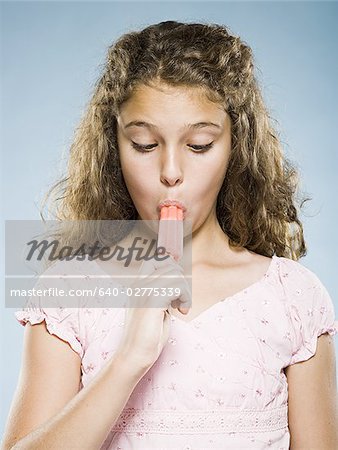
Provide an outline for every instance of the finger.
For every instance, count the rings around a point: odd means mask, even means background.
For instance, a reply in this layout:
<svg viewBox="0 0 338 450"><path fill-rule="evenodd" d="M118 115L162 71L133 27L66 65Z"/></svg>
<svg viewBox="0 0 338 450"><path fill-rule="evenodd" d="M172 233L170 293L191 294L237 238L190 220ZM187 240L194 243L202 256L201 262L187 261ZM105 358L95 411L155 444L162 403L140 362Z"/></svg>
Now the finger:
<svg viewBox="0 0 338 450"><path fill-rule="evenodd" d="M185 315L188 314L188 313L190 309L191 308L188 308L178 307L178 309L181 313Z"/></svg>
<svg viewBox="0 0 338 450"><path fill-rule="evenodd" d="M159 281L163 285L167 283L167 278L171 278L169 282L173 284L180 280L184 278L183 269L181 269L170 265L168 266L164 266L159 268L151 273L144 275L145 279L141 282L145 286L149 284L151 285L156 282L158 285Z"/></svg>
<svg viewBox="0 0 338 450"><path fill-rule="evenodd" d="M185 290L184 287L179 298L180 302L179 307L180 310L189 311L192 305L192 298L190 290L185 287Z"/></svg>
<svg viewBox="0 0 338 450"><path fill-rule="evenodd" d="M191 292L190 287L187 281L183 278L183 282L181 285L180 293L178 297L174 298L170 303L172 307L177 309L184 314L187 314L192 305L191 306L192 301L191 300L192 296Z"/></svg>
<svg viewBox="0 0 338 450"><path fill-rule="evenodd" d="M176 308L180 313L184 314L188 314L188 313L190 310L190 308L186 308L182 306L182 302L179 300L173 300L171 303L172 308Z"/></svg>
<svg viewBox="0 0 338 450"><path fill-rule="evenodd" d="M180 268L182 267L178 264L176 262L171 256L172 255L166 255L165 259L158 260L155 258L151 258L148 260L143 260L140 266L138 273L140 275L149 275L158 270L164 267L175 267Z"/></svg>
<svg viewBox="0 0 338 450"><path fill-rule="evenodd" d="M157 259L155 256L153 259L154 264L156 268L162 267L164 265L171 265L175 267L180 267L180 266L171 254L167 253L164 255L160 255L160 259Z"/></svg>
<svg viewBox="0 0 338 450"><path fill-rule="evenodd" d="M178 306L179 308L181 302L180 301L179 299L175 299L171 301L171 304L172 308L178 309Z"/></svg>
<svg viewBox="0 0 338 450"><path fill-rule="evenodd" d="M188 313L191 307L183 306L183 301L182 303L181 299L176 299L171 302L171 303L172 308L175 308L181 312L181 313L186 314Z"/></svg>
<svg viewBox="0 0 338 450"><path fill-rule="evenodd" d="M147 260L144 259L142 262L140 267L138 271L138 275L149 275L153 273L155 269L154 261L153 259Z"/></svg>

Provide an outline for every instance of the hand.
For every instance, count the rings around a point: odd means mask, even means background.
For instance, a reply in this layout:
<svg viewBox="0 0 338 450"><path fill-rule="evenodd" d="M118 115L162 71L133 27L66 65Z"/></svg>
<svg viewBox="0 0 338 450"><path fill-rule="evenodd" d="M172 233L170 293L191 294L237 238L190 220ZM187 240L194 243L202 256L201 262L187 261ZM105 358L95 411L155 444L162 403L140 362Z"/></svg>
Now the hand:
<svg viewBox="0 0 338 450"><path fill-rule="evenodd" d="M130 285L134 294L136 288L157 288L160 293L162 288L165 295L146 295L138 297L135 296L128 298L125 316L124 333L120 342L118 351L130 360L132 364L136 364L141 369L149 369L158 358L169 337L171 321L168 309L169 305L177 309L184 314L188 313L191 302L191 293L190 286L184 277L182 268L171 256L163 261L157 261L154 259L147 261L143 260L142 264L138 273L139 277ZM169 288L178 289L180 293L179 297L174 295L168 296ZM165 278L169 275L175 278ZM159 306L153 307L154 303ZM156 279L149 276L156 276ZM131 305L137 305L135 308Z"/></svg>

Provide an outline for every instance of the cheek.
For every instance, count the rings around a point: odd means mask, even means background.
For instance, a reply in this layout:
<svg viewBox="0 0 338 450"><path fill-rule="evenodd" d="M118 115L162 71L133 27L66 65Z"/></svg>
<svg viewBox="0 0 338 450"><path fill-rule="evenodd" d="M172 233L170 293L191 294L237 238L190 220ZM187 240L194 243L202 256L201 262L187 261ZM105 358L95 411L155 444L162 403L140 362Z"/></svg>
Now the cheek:
<svg viewBox="0 0 338 450"><path fill-rule="evenodd" d="M154 183L154 179L156 172L150 164L147 165L136 160L124 160L121 157L121 166L123 175L127 186L130 193L133 192L138 193L141 195L145 193L153 191Z"/></svg>
<svg viewBox="0 0 338 450"><path fill-rule="evenodd" d="M192 179L197 191L203 192L203 195L213 195L214 192L219 190L222 184L227 170L228 162L228 158L215 158L215 160L207 161L206 160L203 164L199 164L195 166L191 173L191 179Z"/></svg>

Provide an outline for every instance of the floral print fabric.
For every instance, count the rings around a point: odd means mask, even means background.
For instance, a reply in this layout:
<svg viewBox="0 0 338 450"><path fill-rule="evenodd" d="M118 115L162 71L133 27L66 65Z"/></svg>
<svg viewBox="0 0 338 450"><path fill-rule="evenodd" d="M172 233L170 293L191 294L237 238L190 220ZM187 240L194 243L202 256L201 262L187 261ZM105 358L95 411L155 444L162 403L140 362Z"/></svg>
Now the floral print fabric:
<svg viewBox="0 0 338 450"><path fill-rule="evenodd" d="M273 256L268 270L261 279L239 292L216 303L189 322L172 316L170 336L159 358L136 386L117 422L114 424L100 450L163 449L187 450L200 449L288 449L290 442L287 413L288 397L288 384L283 368L308 359L315 354L318 336L325 333L334 336L338 330L333 303L325 287L313 272L298 262L282 257ZM76 308L43 308L35 304L15 312L15 317L22 325L39 323L45 320L48 331L67 342L82 360L82 387L88 385L116 351L123 331L125 308L86 308L85 301ZM86 261L99 274L103 271L95 261Z"/></svg>

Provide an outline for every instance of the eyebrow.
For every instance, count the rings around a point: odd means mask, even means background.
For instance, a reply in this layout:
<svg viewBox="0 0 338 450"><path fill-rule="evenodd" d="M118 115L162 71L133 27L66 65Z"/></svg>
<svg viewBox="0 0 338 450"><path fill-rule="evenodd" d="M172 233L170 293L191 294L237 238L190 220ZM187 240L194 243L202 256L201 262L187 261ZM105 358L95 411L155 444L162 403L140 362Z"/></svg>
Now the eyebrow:
<svg viewBox="0 0 338 450"><path fill-rule="evenodd" d="M185 127L189 129L198 129L211 126L220 129L222 128L221 125L211 122L197 122L199 123L190 124L186 124ZM131 121L124 127L125 129L133 126L142 127L150 129L158 129L158 127L153 124L147 122L141 121Z"/></svg>

